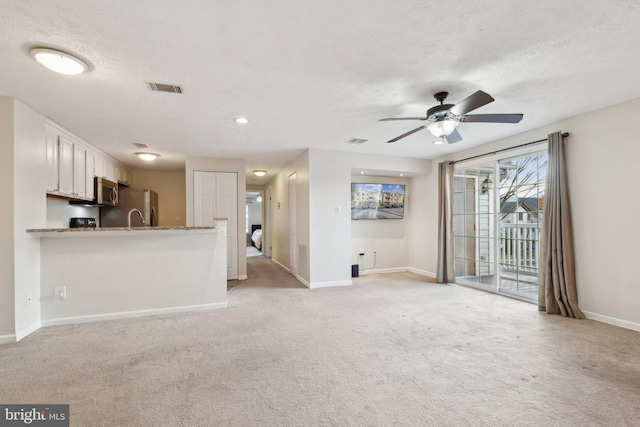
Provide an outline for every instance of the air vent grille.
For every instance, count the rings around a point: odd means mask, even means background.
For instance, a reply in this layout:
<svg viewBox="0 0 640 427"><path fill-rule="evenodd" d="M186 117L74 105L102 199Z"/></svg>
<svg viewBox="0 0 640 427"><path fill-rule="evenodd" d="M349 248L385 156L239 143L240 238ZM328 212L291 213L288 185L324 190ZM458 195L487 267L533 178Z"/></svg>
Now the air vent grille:
<svg viewBox="0 0 640 427"><path fill-rule="evenodd" d="M182 94L183 92L182 88L180 86L176 85L156 83L152 82L147 82L148 87L153 91L160 92L164 92Z"/></svg>
<svg viewBox="0 0 640 427"><path fill-rule="evenodd" d="M150 146L148 144L142 143L133 143L133 145L139 149L150 149Z"/></svg>
<svg viewBox="0 0 640 427"><path fill-rule="evenodd" d="M367 139L352 138L347 140L346 139L345 143L352 144L361 144L367 141Z"/></svg>

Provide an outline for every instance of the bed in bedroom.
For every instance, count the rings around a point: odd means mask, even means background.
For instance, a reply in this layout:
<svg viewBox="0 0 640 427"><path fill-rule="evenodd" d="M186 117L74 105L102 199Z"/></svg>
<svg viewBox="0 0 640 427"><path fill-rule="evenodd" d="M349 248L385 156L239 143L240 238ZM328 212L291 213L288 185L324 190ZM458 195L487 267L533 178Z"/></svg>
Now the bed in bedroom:
<svg viewBox="0 0 640 427"><path fill-rule="evenodd" d="M253 246L260 250L262 245L262 230L261 225L253 225L251 226L252 232L251 239L253 243Z"/></svg>

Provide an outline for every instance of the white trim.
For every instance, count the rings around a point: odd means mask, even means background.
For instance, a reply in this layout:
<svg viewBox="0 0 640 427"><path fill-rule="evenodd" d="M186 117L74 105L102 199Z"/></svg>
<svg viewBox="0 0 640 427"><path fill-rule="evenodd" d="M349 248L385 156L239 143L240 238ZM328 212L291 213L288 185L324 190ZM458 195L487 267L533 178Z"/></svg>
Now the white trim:
<svg viewBox="0 0 640 427"><path fill-rule="evenodd" d="M4 344L8 344L17 342L15 334L8 334L6 335L0 335L0 345Z"/></svg>
<svg viewBox="0 0 640 427"><path fill-rule="evenodd" d="M410 272L435 279L436 275L435 273L419 269L412 267L397 267L395 268L373 269L363 270L365 271L360 271L360 275L380 274L393 273L406 272Z"/></svg>
<svg viewBox="0 0 640 427"><path fill-rule="evenodd" d="M310 283L309 287L310 289L314 289L332 287L346 286L350 286L353 284L352 280L347 280L345 281L320 282Z"/></svg>
<svg viewBox="0 0 640 427"><path fill-rule="evenodd" d="M122 312L108 313L93 315L48 319L42 321L42 326L46 327L64 325L85 323L102 321L143 317L155 315L205 311L221 308L227 308L229 304L227 300L226 302L174 307L158 309L141 310Z"/></svg>
<svg viewBox="0 0 640 427"><path fill-rule="evenodd" d="M586 317L589 319L601 322L632 330L636 331L640 331L640 323L632 322L625 320L595 313L582 310Z"/></svg>
<svg viewBox="0 0 640 427"><path fill-rule="evenodd" d="M290 272L289 268L288 268L276 260L277 259L271 258L271 260L277 264L279 266L285 270L285 271Z"/></svg>
<svg viewBox="0 0 640 427"><path fill-rule="evenodd" d="M238 278L238 280L247 280L248 276L246 275L239 275Z"/></svg>
<svg viewBox="0 0 640 427"><path fill-rule="evenodd" d="M311 288L311 284L305 279L300 276L301 275L296 275L295 278L308 288Z"/></svg>
<svg viewBox="0 0 640 427"><path fill-rule="evenodd" d="M387 273L393 273L404 272L408 271L408 267L396 267L394 268L372 269L362 270L360 271L360 275L364 275L363 276L372 274Z"/></svg>
<svg viewBox="0 0 640 427"><path fill-rule="evenodd" d="M407 271L417 274L435 279L437 277L436 273L431 272L415 268L411 267L408 267Z"/></svg>
<svg viewBox="0 0 640 427"><path fill-rule="evenodd" d="M38 330L42 327L42 323L43 322L39 321L30 326L16 333L15 338L16 336L16 341L20 341L21 340L32 333Z"/></svg>

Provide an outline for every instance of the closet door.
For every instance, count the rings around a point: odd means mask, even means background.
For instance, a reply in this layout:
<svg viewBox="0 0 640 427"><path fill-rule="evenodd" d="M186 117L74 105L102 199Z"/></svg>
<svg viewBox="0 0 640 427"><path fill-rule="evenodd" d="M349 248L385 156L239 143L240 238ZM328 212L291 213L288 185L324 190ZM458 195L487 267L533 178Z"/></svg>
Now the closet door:
<svg viewBox="0 0 640 427"><path fill-rule="evenodd" d="M215 199L216 203L215 216L220 217L228 218L227 248L228 280L238 279L238 198L237 173L219 172L215 172L216 176L216 194Z"/></svg>
<svg viewBox="0 0 640 427"><path fill-rule="evenodd" d="M200 171L194 171L194 226L213 226L215 218L227 218L227 280L233 280L238 278L238 237L237 206L237 173Z"/></svg>

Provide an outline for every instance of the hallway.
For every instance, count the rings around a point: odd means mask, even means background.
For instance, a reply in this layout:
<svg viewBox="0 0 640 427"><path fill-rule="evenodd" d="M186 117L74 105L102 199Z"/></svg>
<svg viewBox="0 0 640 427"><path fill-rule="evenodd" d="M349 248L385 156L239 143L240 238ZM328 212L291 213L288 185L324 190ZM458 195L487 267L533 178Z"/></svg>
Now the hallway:
<svg viewBox="0 0 640 427"><path fill-rule="evenodd" d="M242 281L234 280L227 281L228 292L237 287L242 287L243 289L255 287L286 288L295 288L308 289L284 269L270 259L264 256L247 257L247 279Z"/></svg>

